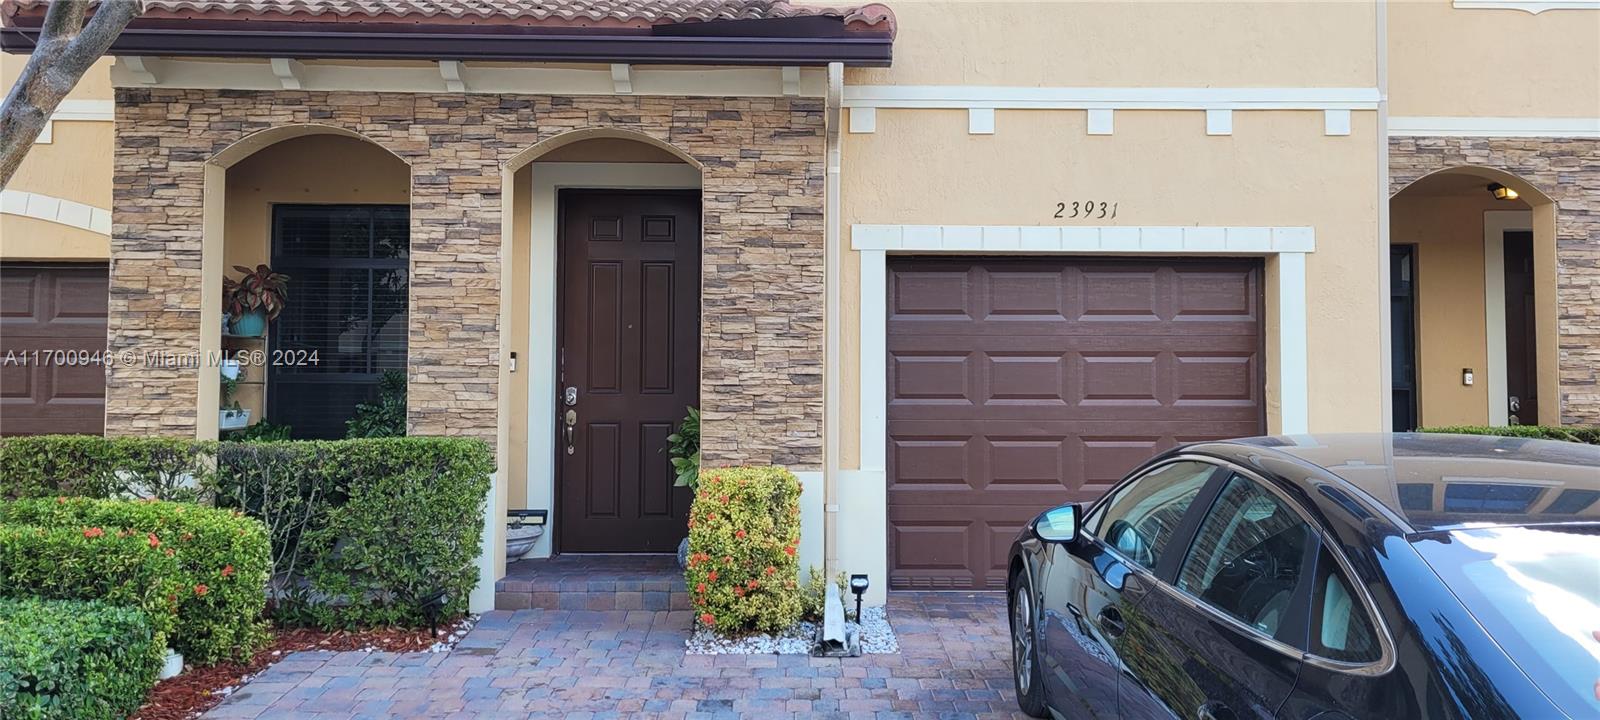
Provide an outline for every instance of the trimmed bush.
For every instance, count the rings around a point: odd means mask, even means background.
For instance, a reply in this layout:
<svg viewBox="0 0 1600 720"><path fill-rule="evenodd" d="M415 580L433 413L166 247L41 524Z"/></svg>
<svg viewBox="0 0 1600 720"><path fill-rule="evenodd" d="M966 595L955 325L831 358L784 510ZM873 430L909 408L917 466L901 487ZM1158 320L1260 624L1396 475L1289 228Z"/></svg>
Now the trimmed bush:
<svg viewBox="0 0 1600 720"><path fill-rule="evenodd" d="M0 525L0 598L38 597L61 600L94 600L144 610L162 648L175 624L178 588L176 560L147 534L104 527L50 528L16 525Z"/></svg>
<svg viewBox="0 0 1600 720"><path fill-rule="evenodd" d="M1553 440L1600 445L1600 427L1523 425L1493 427L1485 426L1455 426L1420 428L1417 432L1496 436Z"/></svg>
<svg viewBox="0 0 1600 720"><path fill-rule="evenodd" d="M799 508L800 484L793 474L780 467L742 467L703 470L689 519L689 557L685 573L688 589L699 622L723 632L780 630L789 627L801 617L803 602L798 585Z"/></svg>
<svg viewBox="0 0 1600 720"><path fill-rule="evenodd" d="M181 439L146 437L117 438L83 435L43 435L0 438L0 499L35 497L76 496L104 498L120 495L179 500L194 500L196 487L210 474L214 444Z"/></svg>
<svg viewBox="0 0 1600 720"><path fill-rule="evenodd" d="M22 599L0 599L0 717L73 720L122 719L138 709L158 677L164 647L146 614L138 609L84 601L48 601L30 598Z"/></svg>
<svg viewBox="0 0 1600 720"><path fill-rule="evenodd" d="M217 470L211 486L219 506L238 508L266 523L271 544L274 619L283 624L306 624L327 629L377 625L423 625L427 618L421 603L436 592L445 593L444 618L466 613L469 592L475 585L485 502L495 464L494 454L483 441L463 438L411 437L324 441L220 444Z"/></svg>
<svg viewBox="0 0 1600 720"><path fill-rule="evenodd" d="M209 664L225 660L246 661L267 639L262 618L269 567L269 553L266 530L259 521L230 511L170 502L60 498L0 502L0 524L29 525L62 528L127 529L147 538L154 534L163 552L170 551L178 569L173 581L178 587L177 623L170 642L190 663Z"/></svg>

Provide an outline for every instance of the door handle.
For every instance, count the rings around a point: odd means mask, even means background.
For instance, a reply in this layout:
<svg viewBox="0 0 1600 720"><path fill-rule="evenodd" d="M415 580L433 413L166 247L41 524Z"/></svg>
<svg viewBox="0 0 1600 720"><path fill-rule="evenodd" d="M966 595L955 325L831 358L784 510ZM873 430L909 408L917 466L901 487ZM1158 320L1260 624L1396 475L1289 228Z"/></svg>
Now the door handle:
<svg viewBox="0 0 1600 720"><path fill-rule="evenodd" d="M1125 630L1122 614L1114 607L1108 606L1100 611L1097 615L1097 622L1107 634L1113 638L1121 636Z"/></svg>
<svg viewBox="0 0 1600 720"><path fill-rule="evenodd" d="M566 454L571 455L575 452L573 443L574 429L577 422L577 412L573 409L568 409L564 415L564 427L566 442Z"/></svg>
<svg viewBox="0 0 1600 720"><path fill-rule="evenodd" d="M1196 715L1199 720L1236 720L1236 716L1234 712L1224 704L1219 702L1205 702L1197 710Z"/></svg>

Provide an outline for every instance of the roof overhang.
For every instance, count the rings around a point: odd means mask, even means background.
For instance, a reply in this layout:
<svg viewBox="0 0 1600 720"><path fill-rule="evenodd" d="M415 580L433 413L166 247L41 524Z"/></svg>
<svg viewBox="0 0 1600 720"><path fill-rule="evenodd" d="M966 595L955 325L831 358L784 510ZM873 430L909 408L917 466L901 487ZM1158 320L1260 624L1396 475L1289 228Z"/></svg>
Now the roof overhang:
<svg viewBox="0 0 1600 720"><path fill-rule="evenodd" d="M839 62L852 66L888 66L892 58L893 34L847 31L836 18L811 17L728 21L657 27L634 32L552 32L529 28L508 32L504 27L442 26L375 24L353 29L350 23L201 21L167 22L140 20L126 28L106 54L117 56L331 59L382 59L660 64L809 66ZM12 17L11 24L0 29L0 49L15 53L30 53L39 35L38 18Z"/></svg>

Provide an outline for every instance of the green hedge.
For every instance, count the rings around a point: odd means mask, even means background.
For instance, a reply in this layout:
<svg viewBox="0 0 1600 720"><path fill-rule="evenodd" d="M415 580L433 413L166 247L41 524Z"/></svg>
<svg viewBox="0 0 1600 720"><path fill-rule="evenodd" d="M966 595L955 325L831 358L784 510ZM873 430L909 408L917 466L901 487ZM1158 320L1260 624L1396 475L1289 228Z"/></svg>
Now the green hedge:
<svg viewBox="0 0 1600 720"><path fill-rule="evenodd" d="M18 525L0 525L0 598L36 597L64 600L99 600L110 604L137 608L149 615L149 621L163 648L175 623L178 594L184 590L175 583L179 574L176 560L146 534L96 526L73 528L48 528Z"/></svg>
<svg viewBox="0 0 1600 720"><path fill-rule="evenodd" d="M1485 426L1453 426L1422 428L1417 432L1497 436L1555 440L1600 445L1600 427L1523 425L1493 427Z"/></svg>
<svg viewBox="0 0 1600 720"><path fill-rule="evenodd" d="M0 718L22 718L74 720L124 719L143 703L147 693L157 680L164 648L147 615L138 609L95 602L28 599L0 599Z"/></svg>
<svg viewBox="0 0 1600 720"><path fill-rule="evenodd" d="M0 499L66 496L107 497L121 495L176 500L194 500L196 487L211 471L214 444L173 438L108 438L84 435L44 435L0 438Z"/></svg>
<svg viewBox="0 0 1600 720"><path fill-rule="evenodd" d="M174 581L179 588L177 625L171 641L188 663L209 664L225 660L246 661L267 638L262 615L266 600L265 590L269 571L269 552L266 528L255 518L239 516L236 512L170 502L101 500L81 498L59 498L0 502L0 524L23 525L81 529L92 526L132 530L142 536L155 535L163 552L170 551L178 569Z"/></svg>
<svg viewBox="0 0 1600 720"><path fill-rule="evenodd" d="M334 628L374 625L422 625L427 619L418 603L437 591L445 592L444 617L466 613L468 595L476 580L485 501L496 459L483 441L460 438L411 437L327 441L220 444L217 470L210 487L219 506L235 507L262 519L269 527L274 571L275 618L280 622Z"/></svg>
<svg viewBox="0 0 1600 720"><path fill-rule="evenodd" d="M724 631L756 630L773 631L789 628L802 614L804 603L798 584L798 549L800 538L799 482L792 473L776 466L703 469L692 505L689 524L689 558L685 574L688 590L699 623Z"/></svg>

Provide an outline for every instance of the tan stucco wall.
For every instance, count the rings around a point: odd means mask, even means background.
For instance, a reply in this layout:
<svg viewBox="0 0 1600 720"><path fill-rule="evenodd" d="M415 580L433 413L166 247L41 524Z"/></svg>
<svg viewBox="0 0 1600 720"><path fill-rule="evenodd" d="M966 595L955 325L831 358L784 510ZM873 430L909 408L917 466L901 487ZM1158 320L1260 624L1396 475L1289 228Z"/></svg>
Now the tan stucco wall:
<svg viewBox="0 0 1600 720"><path fill-rule="evenodd" d="M265 148L228 169L224 229L224 275L237 278L236 266L253 267L270 259L273 205L295 203L337 204L346 203L409 204L410 173L404 162L376 145L337 135L311 135L287 140ZM252 410L252 425L264 417L264 367L248 368L235 397L243 407ZM295 300L294 286L291 278L290 299Z"/></svg>
<svg viewBox="0 0 1600 720"><path fill-rule="evenodd" d="M1546 11L1536 15L1517 10L1454 8L1451 0L1406 0L1388 2L1390 110L1396 116L1600 117L1600 10L1582 9Z"/></svg>
<svg viewBox="0 0 1600 720"><path fill-rule="evenodd" d="M967 135L967 114L959 110L878 110L876 133L844 135L843 215L847 243L850 224L1068 225L1052 218L1055 201L1091 197L1119 203L1118 218L1093 223L1113 225L1312 226L1317 248L1307 259L1310 427L1313 431L1372 430L1380 427L1382 402L1377 211L1379 189L1375 113L1355 112L1350 137L1325 136L1321 112L1235 112L1233 136L1205 136L1203 112L1118 111L1113 136L1087 136L1082 111L998 111L994 136ZM859 282L856 252L846 252L842 286L842 466L859 467ZM1278 323L1269 294L1269 364ZM1269 391L1269 427L1277 427L1275 393ZM1267 261L1268 283L1276 285L1275 262Z"/></svg>
<svg viewBox="0 0 1600 720"><path fill-rule="evenodd" d="M64 199L107 210L111 203L113 124L109 119L105 121L52 121L52 142L34 144L6 188ZM109 255L109 237L74 226L14 215L0 215L0 260L105 260ZM110 60L102 60L90 69L79 84L67 97L72 100L109 100L112 96L109 75ZM0 53L0 88L10 90L27 60L27 56Z"/></svg>
<svg viewBox="0 0 1600 720"><path fill-rule="evenodd" d="M1526 205L1492 200L1487 194L1437 197L1406 191L1396 196L1391 203L1391 243L1416 245L1417 361L1420 421L1423 426L1470 424L1479 426L1488 422L1488 387L1483 240L1485 211L1526 210ZM1473 386L1462 385L1461 369L1472 368L1477 375Z"/></svg>
<svg viewBox="0 0 1600 720"><path fill-rule="evenodd" d="M898 25L893 68L848 70L846 84L1006 85L1011 86L1286 87L1371 87L1375 72L1375 6L1368 2L1154 2L1139 0L1112 2L967 2L902 0L891 3Z"/></svg>

